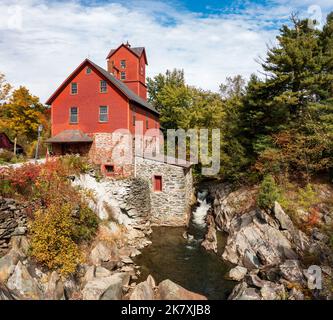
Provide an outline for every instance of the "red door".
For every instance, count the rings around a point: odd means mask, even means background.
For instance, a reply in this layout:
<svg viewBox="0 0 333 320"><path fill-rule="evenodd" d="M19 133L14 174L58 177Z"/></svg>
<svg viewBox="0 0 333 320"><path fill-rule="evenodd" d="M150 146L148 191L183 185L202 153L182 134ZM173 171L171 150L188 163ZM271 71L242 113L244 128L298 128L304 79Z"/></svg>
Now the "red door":
<svg viewBox="0 0 333 320"><path fill-rule="evenodd" d="M155 193L157 191L162 191L162 176L154 176L154 189Z"/></svg>

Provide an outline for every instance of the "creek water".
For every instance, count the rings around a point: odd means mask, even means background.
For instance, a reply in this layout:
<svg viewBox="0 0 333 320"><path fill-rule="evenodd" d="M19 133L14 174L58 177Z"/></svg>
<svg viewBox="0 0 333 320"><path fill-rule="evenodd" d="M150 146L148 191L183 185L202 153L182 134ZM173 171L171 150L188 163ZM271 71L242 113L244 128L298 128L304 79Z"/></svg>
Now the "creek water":
<svg viewBox="0 0 333 320"><path fill-rule="evenodd" d="M223 262L221 256L224 246L226 238L220 231L217 235L218 239L218 254L206 251L201 245L203 239L206 232L206 226L205 219L210 206L206 199L207 193L201 191L198 195L199 206L194 210L188 227L154 227L151 237L152 244L142 250L142 254L135 258L135 263L141 267L141 274L137 282L144 281L150 273L158 283L166 279L169 279L191 291L205 295L209 299L219 300L226 299L233 289L235 282L225 279L225 276L230 269L230 266Z"/></svg>

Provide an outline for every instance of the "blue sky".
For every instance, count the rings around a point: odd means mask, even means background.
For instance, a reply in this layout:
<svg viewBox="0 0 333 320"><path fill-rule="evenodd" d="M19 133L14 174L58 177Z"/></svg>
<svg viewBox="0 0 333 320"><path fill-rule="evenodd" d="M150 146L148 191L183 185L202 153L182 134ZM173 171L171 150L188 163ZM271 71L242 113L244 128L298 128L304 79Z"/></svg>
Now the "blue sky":
<svg viewBox="0 0 333 320"><path fill-rule="evenodd" d="M109 50L128 40L134 46L146 46L149 64L147 71L151 77L168 69L177 68L185 69L185 78L189 84L216 91L226 77L240 74L247 78L252 74L261 70L257 61L259 57L265 57L267 46L275 45L275 38L282 24L287 23L291 13L296 12L302 17L314 18L323 23L328 12L333 11L333 0L253 0L249 1L215 0L198 1L184 0L155 1L151 0L121 0L105 1L69 0L0 0L0 70L14 86L24 85L44 101L80 62L88 57L101 66L106 67L105 59Z"/></svg>

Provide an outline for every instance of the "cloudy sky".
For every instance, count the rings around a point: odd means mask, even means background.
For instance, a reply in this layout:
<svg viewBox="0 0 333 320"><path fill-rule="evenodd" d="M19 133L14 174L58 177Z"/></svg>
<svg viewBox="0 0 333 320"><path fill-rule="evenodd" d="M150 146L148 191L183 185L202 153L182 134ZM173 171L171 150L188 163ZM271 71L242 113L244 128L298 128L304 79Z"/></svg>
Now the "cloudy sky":
<svg viewBox="0 0 333 320"><path fill-rule="evenodd" d="M268 46L273 45L280 25L287 22L291 12L296 12L302 17L311 17L323 22L328 12L333 11L333 0L210 0L205 1L183 0L160 1L156 0L72 1L0 0L0 70L14 86L25 85L44 102L62 81L87 57L103 67L107 67L105 59L109 50L128 40L134 46L145 46L148 54L148 77L168 69L184 68L187 82L205 89L217 90L219 85L228 76L239 74L247 77L252 73L260 70L257 59L264 56Z"/></svg>

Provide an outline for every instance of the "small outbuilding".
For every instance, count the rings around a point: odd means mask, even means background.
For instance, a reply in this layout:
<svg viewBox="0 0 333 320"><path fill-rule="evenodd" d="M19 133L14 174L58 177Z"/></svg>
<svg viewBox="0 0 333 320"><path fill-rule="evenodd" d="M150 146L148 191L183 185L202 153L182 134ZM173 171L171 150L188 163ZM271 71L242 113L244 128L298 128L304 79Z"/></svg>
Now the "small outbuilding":
<svg viewBox="0 0 333 320"><path fill-rule="evenodd" d="M5 133L0 133L0 151L3 150L7 150L13 152L14 152L14 144ZM18 144L16 144L16 153L19 154L23 154L24 152L23 147Z"/></svg>

